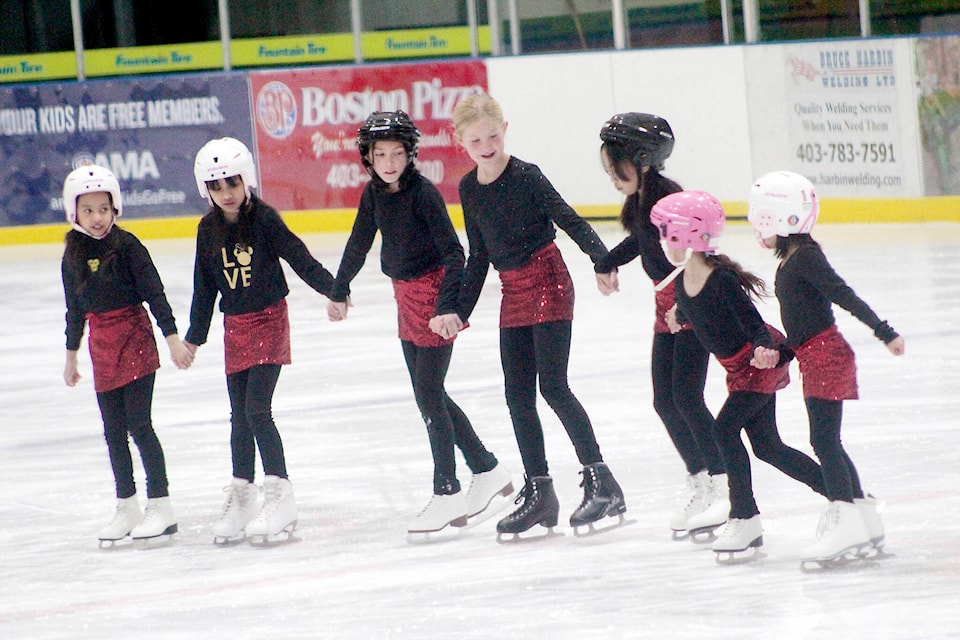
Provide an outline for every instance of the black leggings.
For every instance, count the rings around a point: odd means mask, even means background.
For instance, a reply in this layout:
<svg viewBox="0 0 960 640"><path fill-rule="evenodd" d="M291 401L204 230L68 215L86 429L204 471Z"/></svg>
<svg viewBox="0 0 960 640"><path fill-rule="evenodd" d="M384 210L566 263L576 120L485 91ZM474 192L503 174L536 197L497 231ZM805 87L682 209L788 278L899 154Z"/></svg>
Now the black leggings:
<svg viewBox="0 0 960 640"><path fill-rule="evenodd" d="M434 493L451 487L454 493L461 488L456 477L454 446L460 449L472 473L482 473L490 470L497 465L497 458L485 448L464 412L446 393L444 383L451 359L453 343L438 347L419 347L412 342L404 340L401 344L418 408L426 425L434 464Z"/></svg>
<svg viewBox="0 0 960 640"><path fill-rule="evenodd" d="M752 489L752 481L749 456L740 435L741 429L745 430L756 457L806 485L819 494L827 495L820 467L812 458L782 442L776 426L776 395L772 394L738 391L730 394L717 416L717 433L727 467L731 507L730 518L747 519L759 513Z"/></svg>
<svg viewBox="0 0 960 640"><path fill-rule="evenodd" d="M281 369L280 365L262 364L227 376L227 385L231 408L231 451L234 477L254 482L256 449L259 449L265 475L270 475L287 478L283 445L272 415L272 400Z"/></svg>
<svg viewBox="0 0 960 640"><path fill-rule="evenodd" d="M726 469L714 432L715 421L704 400L704 390L710 354L702 345L692 330L687 330L676 333L654 333L651 361L654 407L662 421L689 474L695 474L705 469L712 475L725 473Z"/></svg>
<svg viewBox="0 0 960 640"><path fill-rule="evenodd" d="M548 475L543 432L537 409L536 394L538 377L540 393L559 418L575 448L580 464L585 465L601 462L602 458L589 417L569 388L567 376L572 326L571 321L559 321L514 328L500 328L500 353L505 382L505 395L526 475L532 477Z"/></svg>
<svg viewBox="0 0 960 640"><path fill-rule="evenodd" d="M807 398L805 402L808 413L810 428L810 442L820 462L822 472L828 498L832 501L843 501L850 502L854 499L864 497L858 474L853 462L842 446L840 434L843 402L814 398Z"/></svg>
<svg viewBox="0 0 960 640"><path fill-rule="evenodd" d="M137 446L145 472L148 498L168 497L168 484L163 450L152 425L151 413L155 374L151 373L120 388L96 394L104 425L104 434L115 481L117 498L123 499L133 496L136 492L128 434Z"/></svg>

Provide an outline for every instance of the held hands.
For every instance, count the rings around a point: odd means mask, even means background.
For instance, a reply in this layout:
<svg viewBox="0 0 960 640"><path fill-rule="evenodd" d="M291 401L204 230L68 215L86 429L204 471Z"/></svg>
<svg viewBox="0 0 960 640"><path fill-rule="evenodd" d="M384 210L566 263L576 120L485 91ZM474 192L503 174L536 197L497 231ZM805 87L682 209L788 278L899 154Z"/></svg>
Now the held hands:
<svg viewBox="0 0 960 640"><path fill-rule="evenodd" d="M776 367L780 360L780 351L761 346L755 348L753 357L750 364L757 369L768 369Z"/></svg>
<svg viewBox="0 0 960 640"><path fill-rule="evenodd" d="M676 317L677 311L677 307L675 303L666 313L664 317L667 325L671 332L672 333L677 333L682 330L682 325L678 322Z"/></svg>
<svg viewBox="0 0 960 640"><path fill-rule="evenodd" d="M456 336L463 327L463 323L456 313L452 313L432 317L429 323L429 328L435 333L446 339L451 339Z"/></svg>
<svg viewBox="0 0 960 640"><path fill-rule="evenodd" d="M328 302L327 309L328 318L331 322L335 322L345 320L348 314L348 308L353 306L349 295L344 302L339 302L331 300Z"/></svg>
<svg viewBox="0 0 960 640"><path fill-rule="evenodd" d="M172 361L179 369L184 370L189 368L193 362L195 353L197 347L181 340L177 334L172 334L166 338Z"/></svg>
<svg viewBox="0 0 960 640"><path fill-rule="evenodd" d="M605 296L608 296L615 292L619 292L618 272L614 270L608 273L595 273L598 287L601 294Z"/></svg>

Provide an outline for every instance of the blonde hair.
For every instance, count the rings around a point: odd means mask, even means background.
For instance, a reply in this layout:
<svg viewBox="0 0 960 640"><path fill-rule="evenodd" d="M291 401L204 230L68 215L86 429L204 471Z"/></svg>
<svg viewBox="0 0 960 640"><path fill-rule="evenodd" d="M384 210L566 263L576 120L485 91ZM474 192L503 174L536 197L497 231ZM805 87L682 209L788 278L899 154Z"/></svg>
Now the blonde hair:
<svg viewBox="0 0 960 640"><path fill-rule="evenodd" d="M453 111L452 120L454 130L457 135L462 135L464 129L484 117L490 118L500 124L505 123L501 107L497 101L485 92L468 96L459 101Z"/></svg>

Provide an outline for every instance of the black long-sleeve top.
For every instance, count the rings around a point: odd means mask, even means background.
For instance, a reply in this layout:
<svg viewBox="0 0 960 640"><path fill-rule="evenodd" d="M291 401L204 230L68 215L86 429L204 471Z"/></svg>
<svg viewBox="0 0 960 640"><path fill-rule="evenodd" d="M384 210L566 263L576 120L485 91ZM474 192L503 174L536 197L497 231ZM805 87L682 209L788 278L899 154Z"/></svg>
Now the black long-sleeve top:
<svg viewBox="0 0 960 640"><path fill-rule="evenodd" d="M883 321L877 315L845 282L832 267L818 243L801 244L778 268L775 280L775 292L780 303L782 323L787 335L787 344L792 348L796 348L835 324L835 319L832 309L833 303L848 311L872 330L885 344L899 335Z"/></svg>
<svg viewBox="0 0 960 640"><path fill-rule="evenodd" d="M638 191L627 198L624 206L629 215L629 235L608 253L608 257L597 263L596 271L600 273L608 273L640 256L642 267L649 278L655 282L661 281L671 273L674 268L664 254L661 243L660 231L650 220L651 209L659 200L669 194L681 191L681 187L673 181L651 170L645 179L649 181L643 192Z"/></svg>
<svg viewBox="0 0 960 640"><path fill-rule="evenodd" d="M344 251L330 297L336 301L344 301L350 293L350 283L362 267L378 230L381 234L381 271L389 277L398 280L411 280L442 267L446 269L440 287L436 311L437 315L456 312L461 279L465 260L464 251L449 217L443 198L431 181L417 173L405 188L395 193L377 189L372 181L364 188L352 230Z"/></svg>
<svg viewBox="0 0 960 640"><path fill-rule="evenodd" d="M480 185L476 167L462 178L459 187L470 253L467 262L460 297L460 318L466 320L472 312L479 297L490 263L499 271L516 269L525 264L535 253L555 240L556 234L554 223L566 232L595 265L608 255L607 249L593 228L567 204L536 165L511 157L505 169L497 179L489 184Z"/></svg>
<svg viewBox="0 0 960 640"><path fill-rule="evenodd" d="M290 293L279 258L284 259L301 279L318 292L329 296L334 278L310 253L303 241L288 229L277 211L252 195L249 207L240 214L248 220L249 237L241 240L241 227L246 222L226 223L220 211L213 209L201 219L198 228L194 274L194 290L190 316L191 324L184 340L196 345L205 344L217 295L221 296L219 308L227 316L261 311L278 302Z"/></svg>
<svg viewBox="0 0 960 640"><path fill-rule="evenodd" d="M691 298L684 289L682 273L677 279L675 289L679 320L690 322L696 335L705 348L721 360L737 354L749 343L754 347L761 346L776 348L765 322L746 292L740 284L734 272L724 267L718 267L712 271L700 292Z"/></svg>
<svg viewBox="0 0 960 640"><path fill-rule="evenodd" d="M73 351L78 349L83 335L86 313L102 313L146 303L165 337L177 333L175 319L166 297L159 274L147 250L137 237L115 225L106 237L98 240L74 230L68 232L67 247L61 265L66 304L66 349Z"/></svg>

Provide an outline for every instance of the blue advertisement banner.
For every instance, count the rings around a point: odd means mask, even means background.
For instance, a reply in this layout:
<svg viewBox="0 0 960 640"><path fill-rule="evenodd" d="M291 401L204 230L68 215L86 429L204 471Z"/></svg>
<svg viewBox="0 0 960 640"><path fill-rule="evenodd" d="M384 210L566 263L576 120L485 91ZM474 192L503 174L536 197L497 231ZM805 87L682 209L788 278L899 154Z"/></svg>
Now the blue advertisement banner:
<svg viewBox="0 0 960 640"><path fill-rule="evenodd" d="M195 154L208 139L226 136L236 137L254 149L249 107L249 90L246 74L207 74L184 77L159 77L0 87L0 227L64 222L62 188L64 178L75 167L91 161L111 169L119 180L123 196L123 218L138 218L200 215L207 209L207 202L198 193L193 173Z"/></svg>

